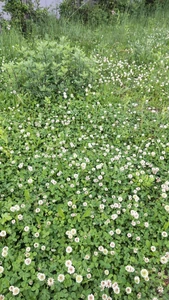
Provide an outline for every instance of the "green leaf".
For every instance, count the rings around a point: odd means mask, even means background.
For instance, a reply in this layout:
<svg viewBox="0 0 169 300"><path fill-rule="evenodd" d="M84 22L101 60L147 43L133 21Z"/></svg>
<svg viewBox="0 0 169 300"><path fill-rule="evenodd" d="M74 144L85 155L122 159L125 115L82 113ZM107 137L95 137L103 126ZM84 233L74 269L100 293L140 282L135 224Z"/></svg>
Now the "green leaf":
<svg viewBox="0 0 169 300"><path fill-rule="evenodd" d="M60 218L61 217L63 220L65 217L65 215L63 210L61 206L59 204L57 211L57 212Z"/></svg>
<svg viewBox="0 0 169 300"><path fill-rule="evenodd" d="M163 227L164 230L167 230L169 226L169 221L165 223Z"/></svg>
<svg viewBox="0 0 169 300"><path fill-rule="evenodd" d="M91 209L87 209L84 214L83 214L81 219L83 219L90 216L91 214Z"/></svg>
<svg viewBox="0 0 169 300"><path fill-rule="evenodd" d="M12 218L9 213L4 213L3 215L2 213L1 220L1 224L7 223L6 222L11 220Z"/></svg>
<svg viewBox="0 0 169 300"><path fill-rule="evenodd" d="M146 240L146 245L148 249L151 245L150 241L148 240Z"/></svg>
<svg viewBox="0 0 169 300"><path fill-rule="evenodd" d="M25 190L24 192L25 200L28 201L30 200L30 194L28 190Z"/></svg>

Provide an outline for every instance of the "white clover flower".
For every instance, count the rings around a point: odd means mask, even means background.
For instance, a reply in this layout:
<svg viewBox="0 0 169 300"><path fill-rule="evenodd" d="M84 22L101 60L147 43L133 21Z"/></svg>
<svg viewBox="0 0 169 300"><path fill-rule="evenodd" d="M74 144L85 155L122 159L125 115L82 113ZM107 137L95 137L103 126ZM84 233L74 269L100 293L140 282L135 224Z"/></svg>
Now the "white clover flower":
<svg viewBox="0 0 169 300"><path fill-rule="evenodd" d="M86 167L86 163L82 163L81 166L82 169L84 170Z"/></svg>
<svg viewBox="0 0 169 300"><path fill-rule="evenodd" d="M0 231L0 235L1 237L5 237L7 233L5 232L7 231L4 230Z"/></svg>
<svg viewBox="0 0 169 300"><path fill-rule="evenodd" d="M39 232L36 232L34 235L36 238L39 237Z"/></svg>
<svg viewBox="0 0 169 300"><path fill-rule="evenodd" d="M87 296L89 297L86 299L90 300L94 300L94 296L95 295L91 294Z"/></svg>
<svg viewBox="0 0 169 300"><path fill-rule="evenodd" d="M165 205L164 207L167 212L169 213L169 205Z"/></svg>
<svg viewBox="0 0 169 300"><path fill-rule="evenodd" d="M1 294L0 295L0 300L4 300L5 298L5 296Z"/></svg>
<svg viewBox="0 0 169 300"><path fill-rule="evenodd" d="M108 254L108 250L107 249L103 249L103 254L106 255Z"/></svg>
<svg viewBox="0 0 169 300"><path fill-rule="evenodd" d="M30 228L28 227L30 226L25 226L24 229L25 232L28 232Z"/></svg>
<svg viewBox="0 0 169 300"><path fill-rule="evenodd" d="M142 269L140 273L143 278L149 277L148 276L148 270L146 269Z"/></svg>
<svg viewBox="0 0 169 300"><path fill-rule="evenodd" d="M3 251L8 251L9 248L6 246L4 246L2 250Z"/></svg>
<svg viewBox="0 0 169 300"><path fill-rule="evenodd" d="M120 293L120 289L119 286L117 286L113 288L113 290L115 294L119 294Z"/></svg>
<svg viewBox="0 0 169 300"><path fill-rule="evenodd" d="M65 280L65 276L63 274L59 274L57 279L58 279L59 282L63 282Z"/></svg>
<svg viewBox="0 0 169 300"><path fill-rule="evenodd" d="M40 281L44 281L46 279L46 275L43 273L38 273L37 276Z"/></svg>
<svg viewBox="0 0 169 300"><path fill-rule="evenodd" d="M111 248L114 248L115 247L115 243L113 242L111 242L110 245Z"/></svg>
<svg viewBox="0 0 169 300"><path fill-rule="evenodd" d="M72 265L68 267L68 271L66 271L70 274L73 274L75 271L75 269Z"/></svg>
<svg viewBox="0 0 169 300"><path fill-rule="evenodd" d="M69 245L66 249L67 254L68 253L71 253L72 251L72 247L70 246Z"/></svg>
<svg viewBox="0 0 169 300"><path fill-rule="evenodd" d="M105 275L109 275L109 270L106 270L104 271Z"/></svg>
<svg viewBox="0 0 169 300"><path fill-rule="evenodd" d="M14 287L12 291L12 292L14 296L19 294L20 290L18 287Z"/></svg>
<svg viewBox="0 0 169 300"><path fill-rule="evenodd" d="M66 260L65 265L66 267L70 267L72 265L72 261L70 260Z"/></svg>
<svg viewBox="0 0 169 300"><path fill-rule="evenodd" d="M139 276L135 276L134 279L135 283L138 284L140 283L140 280Z"/></svg>
<svg viewBox="0 0 169 300"><path fill-rule="evenodd" d="M19 214L18 216L18 220L22 220L23 219L23 215Z"/></svg>
<svg viewBox="0 0 169 300"><path fill-rule="evenodd" d="M76 234L76 229L71 229L71 234L74 235Z"/></svg>
<svg viewBox="0 0 169 300"><path fill-rule="evenodd" d="M52 286L54 283L54 279L52 278L48 278L47 283L48 286Z"/></svg>
<svg viewBox="0 0 169 300"><path fill-rule="evenodd" d="M149 262L149 258L145 257L144 256L144 260L147 264Z"/></svg>
<svg viewBox="0 0 169 300"><path fill-rule="evenodd" d="M168 233L164 231L161 233L162 237L167 237L168 235Z"/></svg>
<svg viewBox="0 0 169 300"><path fill-rule="evenodd" d="M30 258L26 258L24 262L25 262L26 265L30 265L31 263L31 259Z"/></svg>
<svg viewBox="0 0 169 300"><path fill-rule="evenodd" d="M168 258L164 256L163 255L160 259L160 261L162 264L166 264L168 262Z"/></svg>
<svg viewBox="0 0 169 300"><path fill-rule="evenodd" d="M121 230L120 229L116 229L115 233L116 231L116 234L120 234L121 232Z"/></svg>
<svg viewBox="0 0 169 300"><path fill-rule="evenodd" d="M8 251L2 251L2 257L6 257L8 255Z"/></svg>
<svg viewBox="0 0 169 300"><path fill-rule="evenodd" d="M0 274L3 273L4 269L1 265L0 268Z"/></svg>
<svg viewBox="0 0 169 300"><path fill-rule="evenodd" d="M76 281L77 283L81 283L83 279L84 278L80 275L76 275Z"/></svg>
<svg viewBox="0 0 169 300"><path fill-rule="evenodd" d="M27 182L30 184L34 183L33 182L33 179L31 178L29 178Z"/></svg>
<svg viewBox="0 0 169 300"><path fill-rule="evenodd" d="M21 163L18 165L18 169L19 167L20 169L23 167L23 163Z"/></svg>
<svg viewBox="0 0 169 300"><path fill-rule="evenodd" d="M151 246L151 251L154 252L156 251L156 247L155 246Z"/></svg>
<svg viewBox="0 0 169 300"><path fill-rule="evenodd" d="M125 287L127 288L125 290L127 294L130 294L132 291L133 290L129 287Z"/></svg>
<svg viewBox="0 0 169 300"><path fill-rule="evenodd" d="M135 271L134 267L133 267L129 265L128 264L125 268L125 269L127 272L131 272L130 273Z"/></svg>

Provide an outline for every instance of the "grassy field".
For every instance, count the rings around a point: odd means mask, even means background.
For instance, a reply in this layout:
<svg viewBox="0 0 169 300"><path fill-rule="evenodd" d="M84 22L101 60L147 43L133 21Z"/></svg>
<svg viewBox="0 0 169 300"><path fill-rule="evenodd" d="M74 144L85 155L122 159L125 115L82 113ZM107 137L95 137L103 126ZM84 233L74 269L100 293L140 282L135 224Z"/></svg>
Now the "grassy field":
<svg viewBox="0 0 169 300"><path fill-rule="evenodd" d="M156 300L169 300L169 202L168 198L169 186L169 28L168 10L159 10L149 15L143 13L139 16L115 15L111 25L106 25L95 28L87 25L57 21L51 18L44 26L34 26L30 35L26 38L15 28L8 25L3 30L0 36L0 103L1 107L0 122L0 211L1 215L0 228L0 299L51 300L78 300L82 299L93 300L129 299Z"/></svg>

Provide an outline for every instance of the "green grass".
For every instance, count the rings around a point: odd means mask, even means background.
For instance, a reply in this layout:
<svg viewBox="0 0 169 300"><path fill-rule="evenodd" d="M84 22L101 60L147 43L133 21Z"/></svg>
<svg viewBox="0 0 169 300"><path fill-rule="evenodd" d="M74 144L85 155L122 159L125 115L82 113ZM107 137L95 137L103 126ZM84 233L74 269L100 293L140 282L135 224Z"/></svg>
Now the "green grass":
<svg viewBox="0 0 169 300"><path fill-rule="evenodd" d="M168 169L169 151L169 88L168 84L169 72L168 61L169 31L167 14L168 10L159 10L149 15L130 16L124 15L119 17L113 25L106 25L94 28L80 24L63 22L52 19L42 27L35 27L27 40L14 28L4 30L0 36L0 49L1 53L0 94L1 111L0 120L0 210L1 214L0 229L0 299L53 300L107 299L134 300L132 299L168 300L169 292L168 278L169 246L168 238L169 230L168 214L169 210L168 194L169 190L169 173ZM19 51L23 47L35 54L35 40L59 41L63 35L67 37L72 47L77 46L94 59L97 66L97 78L74 96L69 93L70 86L65 86L59 97L51 90L51 96L40 100L31 96L31 90L26 93L21 82L19 90L14 91L11 80L4 82L4 72L3 63L17 63L21 56Z"/></svg>

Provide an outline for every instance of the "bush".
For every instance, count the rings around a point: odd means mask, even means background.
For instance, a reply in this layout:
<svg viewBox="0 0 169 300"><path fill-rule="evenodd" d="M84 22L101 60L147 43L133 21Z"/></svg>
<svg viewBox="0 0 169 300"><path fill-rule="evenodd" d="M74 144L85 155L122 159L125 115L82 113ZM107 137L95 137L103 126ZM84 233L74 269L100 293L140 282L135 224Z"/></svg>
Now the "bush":
<svg viewBox="0 0 169 300"><path fill-rule="evenodd" d="M24 2L19 0L4 0L5 4L3 8L4 11L11 15L11 23L15 25L20 28L23 33L29 33L32 29L33 24L34 22L38 23L45 22L45 21L48 16L48 10L44 8L45 9L41 9L38 4L38 0L37 3L37 8L32 1L28 1Z"/></svg>
<svg viewBox="0 0 169 300"><path fill-rule="evenodd" d="M52 41L38 41L36 44L35 49L29 50L25 48L21 48L20 52L21 58L14 62L4 63L2 67L3 81L8 83L4 87L12 91L15 90L16 92L32 94L37 99L43 99L46 97L62 95L66 98L68 94L72 93L75 94L83 94L85 87L95 79L96 73L95 68L95 63L93 59L87 57L81 49L75 46L71 46L69 42L63 37L60 42Z"/></svg>
<svg viewBox="0 0 169 300"><path fill-rule="evenodd" d="M80 5L78 7L76 3L69 0L64 0L60 5L60 13L61 17L65 18L69 20L71 19L83 21L81 22L85 24L87 23L93 25L97 25L103 23L107 23L111 15L111 13L103 9L102 8L99 4L86 3L87 4L83 3Z"/></svg>

